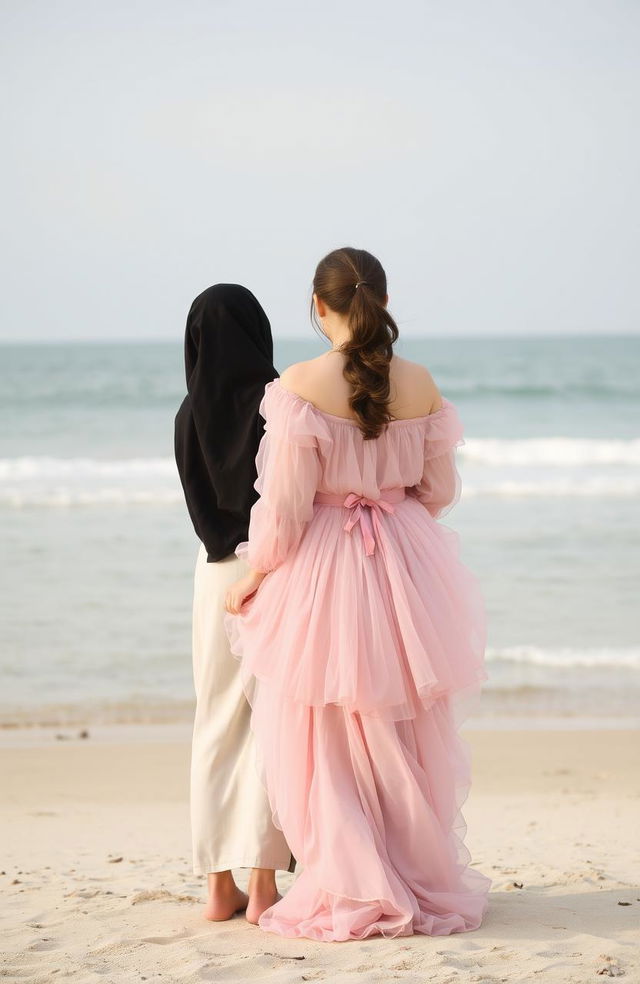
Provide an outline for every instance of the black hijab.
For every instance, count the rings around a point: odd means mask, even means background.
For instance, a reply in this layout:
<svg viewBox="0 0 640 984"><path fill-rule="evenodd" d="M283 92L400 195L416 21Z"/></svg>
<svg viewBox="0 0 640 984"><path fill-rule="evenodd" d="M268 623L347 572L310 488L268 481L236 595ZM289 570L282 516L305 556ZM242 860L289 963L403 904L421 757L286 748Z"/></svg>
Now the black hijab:
<svg viewBox="0 0 640 984"><path fill-rule="evenodd" d="M267 383L279 375L273 365L273 345L269 320L256 298L248 289L236 284L218 284L207 289L194 300L187 318L185 341L185 362L187 394L175 417L175 457L189 512L197 535L205 545L210 563L232 554L239 542L247 539L250 508L259 496L254 487L256 476L255 458L265 424L258 410Z"/></svg>

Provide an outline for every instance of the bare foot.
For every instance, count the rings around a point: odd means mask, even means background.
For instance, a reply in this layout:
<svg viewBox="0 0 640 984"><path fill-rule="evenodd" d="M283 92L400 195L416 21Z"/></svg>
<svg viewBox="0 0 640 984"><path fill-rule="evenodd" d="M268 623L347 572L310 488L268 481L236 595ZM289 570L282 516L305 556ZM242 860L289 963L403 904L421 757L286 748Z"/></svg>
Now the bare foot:
<svg viewBox="0 0 640 984"><path fill-rule="evenodd" d="M246 910L246 918L249 923L257 925L260 915L283 897L277 891L274 871L270 869L252 869L249 881L249 900Z"/></svg>
<svg viewBox="0 0 640 984"><path fill-rule="evenodd" d="M204 911L204 917L211 921L222 921L232 918L236 913L246 910L249 900L248 895L237 887L230 872L209 873L208 880L209 898Z"/></svg>

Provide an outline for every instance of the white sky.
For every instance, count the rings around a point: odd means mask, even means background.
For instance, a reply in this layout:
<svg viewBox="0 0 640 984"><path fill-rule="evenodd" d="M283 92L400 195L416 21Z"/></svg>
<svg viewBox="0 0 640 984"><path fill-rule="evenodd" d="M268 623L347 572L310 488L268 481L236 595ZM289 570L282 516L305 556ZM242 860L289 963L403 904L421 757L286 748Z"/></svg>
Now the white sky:
<svg viewBox="0 0 640 984"><path fill-rule="evenodd" d="M638 263L640 232L640 3L636 0L375 0L273 3L206 0L56 0L1 0L0 5L0 98L2 211L0 339L174 338L181 336L190 300L217 280L245 283L260 297L278 334L307 335L309 287L315 264L329 249L349 243L378 254L389 277L390 305L405 333L445 335L639 331Z"/></svg>

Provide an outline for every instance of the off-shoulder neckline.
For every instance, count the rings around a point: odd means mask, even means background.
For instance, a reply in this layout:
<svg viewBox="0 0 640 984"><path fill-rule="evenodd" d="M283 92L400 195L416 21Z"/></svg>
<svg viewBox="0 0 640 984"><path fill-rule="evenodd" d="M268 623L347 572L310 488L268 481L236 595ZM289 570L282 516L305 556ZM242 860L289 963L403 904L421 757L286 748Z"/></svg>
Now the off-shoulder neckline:
<svg viewBox="0 0 640 984"><path fill-rule="evenodd" d="M281 382L280 378L276 377L268 386L278 384L278 389L282 392L287 394L293 399L308 407L313 411L330 420L337 423L355 427L359 426L357 420L352 418L344 417L322 410L313 403L291 390L285 387ZM440 414L446 409L450 402L443 395L442 400L442 406L431 413L409 418L395 418L388 422L388 426L401 425L406 425L422 423Z"/></svg>

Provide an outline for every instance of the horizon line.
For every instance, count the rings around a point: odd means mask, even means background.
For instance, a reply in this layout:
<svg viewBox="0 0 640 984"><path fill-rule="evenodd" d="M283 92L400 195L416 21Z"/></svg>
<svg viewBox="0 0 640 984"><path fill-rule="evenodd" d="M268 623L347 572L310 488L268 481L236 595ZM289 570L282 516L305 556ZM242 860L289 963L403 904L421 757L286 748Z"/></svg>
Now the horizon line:
<svg viewBox="0 0 640 984"><path fill-rule="evenodd" d="M640 338L640 330L615 332L573 331L554 333L507 333L441 334L401 335L398 341L463 341L486 340L561 340L583 338L624 339L631 338ZM129 336L115 337L77 338L73 337L48 339L42 338L22 339L14 338L4 339L0 337L0 346L61 345L71 344L84 345L106 345L129 344L133 345L182 343L184 336L182 332L174 338L162 336L155 336L141 339ZM273 335L273 342L309 342L317 340L320 336L310 335Z"/></svg>

